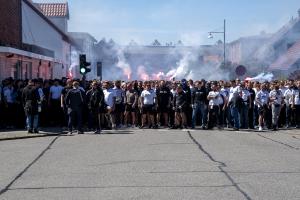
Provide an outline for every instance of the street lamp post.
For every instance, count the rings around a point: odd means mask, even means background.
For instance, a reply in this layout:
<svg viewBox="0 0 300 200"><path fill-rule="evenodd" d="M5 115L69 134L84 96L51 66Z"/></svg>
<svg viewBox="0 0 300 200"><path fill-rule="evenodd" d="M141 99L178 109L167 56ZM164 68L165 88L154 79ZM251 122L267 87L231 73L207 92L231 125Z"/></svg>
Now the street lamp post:
<svg viewBox="0 0 300 200"><path fill-rule="evenodd" d="M224 31L222 32L217 32L213 31L209 32L209 36L208 37L209 39L213 38L213 34L223 34L224 39L223 44L223 49L224 47L223 52L224 50L223 59L224 65L225 67L226 59L226 21L224 18Z"/></svg>

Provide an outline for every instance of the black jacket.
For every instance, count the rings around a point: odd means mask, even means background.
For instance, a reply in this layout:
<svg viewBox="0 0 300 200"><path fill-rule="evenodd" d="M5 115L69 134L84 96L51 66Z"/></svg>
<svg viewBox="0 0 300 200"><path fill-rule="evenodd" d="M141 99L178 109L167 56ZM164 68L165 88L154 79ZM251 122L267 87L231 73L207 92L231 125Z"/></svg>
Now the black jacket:
<svg viewBox="0 0 300 200"><path fill-rule="evenodd" d="M92 89L88 91L86 97L87 95L87 103L89 110L94 110L103 109L104 107L104 94L102 90L103 89L98 88L96 89Z"/></svg>
<svg viewBox="0 0 300 200"><path fill-rule="evenodd" d="M86 97L85 92L78 88L79 89L74 89L74 88L70 90L69 90L67 94L66 95L65 100L66 106L72 110L77 110L75 109L83 108L84 104L85 104Z"/></svg>
<svg viewBox="0 0 300 200"><path fill-rule="evenodd" d="M22 96L22 101L24 108L26 116L27 115L34 115L38 114L38 101L40 101L40 98L38 90L36 87L28 85L23 89Z"/></svg>

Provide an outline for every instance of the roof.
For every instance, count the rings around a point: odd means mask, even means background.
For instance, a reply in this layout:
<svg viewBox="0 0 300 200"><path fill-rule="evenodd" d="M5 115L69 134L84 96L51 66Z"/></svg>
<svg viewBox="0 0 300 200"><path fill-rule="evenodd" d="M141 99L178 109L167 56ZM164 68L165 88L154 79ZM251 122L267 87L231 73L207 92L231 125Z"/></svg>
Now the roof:
<svg viewBox="0 0 300 200"><path fill-rule="evenodd" d="M90 34L86 32L68 32L68 35L72 37L74 39L89 39L93 41L94 43L98 41Z"/></svg>
<svg viewBox="0 0 300 200"><path fill-rule="evenodd" d="M51 20L44 15L40 9L36 7L36 5L31 2L33 1L27 0L23 0L23 2L24 2L32 9L42 18L51 26L59 33L62 35L63 40L68 41L66 42L70 42L70 40L68 36L69 35L67 35L62 31L52 22L51 21Z"/></svg>
<svg viewBox="0 0 300 200"><path fill-rule="evenodd" d="M287 70L295 63L300 59L300 39L299 41L295 43L292 47L289 48L287 52L279 57L274 63L270 65L269 69L272 70Z"/></svg>
<svg viewBox="0 0 300 200"><path fill-rule="evenodd" d="M48 17L65 17L69 18L68 3L36 3L37 6L39 6L43 14Z"/></svg>

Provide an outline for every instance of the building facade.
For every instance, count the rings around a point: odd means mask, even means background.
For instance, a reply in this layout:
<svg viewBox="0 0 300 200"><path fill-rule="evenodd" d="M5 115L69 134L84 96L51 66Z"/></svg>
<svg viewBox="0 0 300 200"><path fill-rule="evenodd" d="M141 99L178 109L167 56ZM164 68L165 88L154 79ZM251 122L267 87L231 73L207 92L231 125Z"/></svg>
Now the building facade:
<svg viewBox="0 0 300 200"><path fill-rule="evenodd" d="M5 0L0 0L1 5L0 16L0 79L11 77L18 79L24 79L41 78L48 79L65 77L67 74L67 69L70 64L70 39L64 32L47 17L43 13L39 7L31 1L27 0L13 0L9 1Z"/></svg>

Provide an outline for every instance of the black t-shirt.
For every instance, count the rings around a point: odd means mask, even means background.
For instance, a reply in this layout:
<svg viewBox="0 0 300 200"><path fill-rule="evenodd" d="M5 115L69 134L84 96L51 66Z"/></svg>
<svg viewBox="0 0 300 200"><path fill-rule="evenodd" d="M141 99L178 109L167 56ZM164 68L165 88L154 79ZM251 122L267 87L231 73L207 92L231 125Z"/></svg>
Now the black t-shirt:
<svg viewBox="0 0 300 200"><path fill-rule="evenodd" d="M169 100L171 96L171 93L169 88L165 87L160 87L162 88L158 88L156 91L157 98L159 106L160 105L167 105L169 104Z"/></svg>
<svg viewBox="0 0 300 200"><path fill-rule="evenodd" d="M254 105L255 95L256 97L255 91L251 88L246 89L249 91L252 101L252 105Z"/></svg>
<svg viewBox="0 0 300 200"><path fill-rule="evenodd" d="M206 103L207 101L207 96L208 94L206 88L202 87L203 88L198 89L200 88L195 88L192 92L192 104L197 103L201 103L199 102Z"/></svg>

